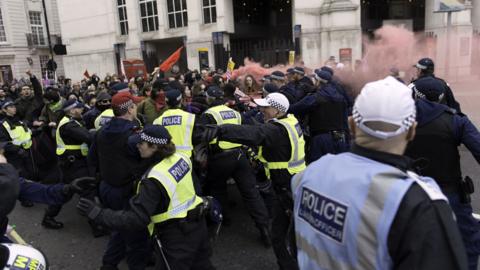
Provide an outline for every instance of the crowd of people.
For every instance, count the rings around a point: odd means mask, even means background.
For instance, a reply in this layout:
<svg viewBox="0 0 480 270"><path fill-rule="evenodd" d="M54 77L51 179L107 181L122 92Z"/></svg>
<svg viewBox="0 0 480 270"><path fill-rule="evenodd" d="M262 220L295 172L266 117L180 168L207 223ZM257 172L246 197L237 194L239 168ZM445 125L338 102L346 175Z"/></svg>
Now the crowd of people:
<svg viewBox="0 0 480 270"><path fill-rule="evenodd" d="M9 193L0 193L3 206L0 216L3 230L8 226L7 215L14 206L6 200L18 199L23 207L31 207L35 202L48 204L41 224L47 229L61 229L65 225L56 218L65 203L76 193L80 194L77 207L80 214L86 216L94 237L109 235L110 239L103 256L101 270L116 269L124 258L130 269L145 269L153 258L157 269L215 269L210 260L211 250L210 242L218 233L219 224L232 226L232 210L229 203L228 184L234 183L259 234L260 244L273 249L280 269L476 269L480 250L480 225L473 217L469 198L474 189L471 179L462 177L458 146L463 143L480 163L480 134L461 109L448 84L434 75L434 62L427 57L416 62L417 76L407 87L394 67L385 79L367 83L357 96L335 74L341 66L326 65L312 71L302 66L273 71L260 78L250 74L231 78L219 71L200 70L167 76L158 72L125 80L124 76L108 75L102 79L95 74L73 85L70 79L43 82L30 71L26 72L28 79L5 84L0 90L0 158L0 187ZM9 178L20 187L7 189Z"/></svg>

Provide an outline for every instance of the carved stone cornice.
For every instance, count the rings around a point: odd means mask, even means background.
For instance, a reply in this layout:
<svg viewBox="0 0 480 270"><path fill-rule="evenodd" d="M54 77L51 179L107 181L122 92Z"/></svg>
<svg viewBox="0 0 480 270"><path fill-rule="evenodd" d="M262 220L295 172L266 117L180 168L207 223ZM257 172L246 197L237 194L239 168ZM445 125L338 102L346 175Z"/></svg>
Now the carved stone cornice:
<svg viewBox="0 0 480 270"><path fill-rule="evenodd" d="M321 15L330 13L335 12L339 12L354 11L358 9L359 5L353 3L349 0L325 0L320 9L320 13Z"/></svg>

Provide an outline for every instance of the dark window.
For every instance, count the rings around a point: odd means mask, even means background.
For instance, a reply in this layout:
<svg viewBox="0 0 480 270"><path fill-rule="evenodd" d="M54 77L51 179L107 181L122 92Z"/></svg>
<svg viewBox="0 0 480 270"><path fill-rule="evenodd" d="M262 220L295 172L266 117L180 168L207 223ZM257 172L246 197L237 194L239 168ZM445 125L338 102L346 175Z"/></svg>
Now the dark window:
<svg viewBox="0 0 480 270"><path fill-rule="evenodd" d="M188 17L186 0L167 0L167 13L169 20L169 28L178 28L188 26Z"/></svg>
<svg viewBox="0 0 480 270"><path fill-rule="evenodd" d="M158 29L158 18L157 1L155 0L139 0L140 2L140 10L142 26L142 31L145 32L157 31Z"/></svg>
<svg viewBox="0 0 480 270"><path fill-rule="evenodd" d="M214 0L203 0L203 19L205 24L214 23L216 22L216 1Z"/></svg>

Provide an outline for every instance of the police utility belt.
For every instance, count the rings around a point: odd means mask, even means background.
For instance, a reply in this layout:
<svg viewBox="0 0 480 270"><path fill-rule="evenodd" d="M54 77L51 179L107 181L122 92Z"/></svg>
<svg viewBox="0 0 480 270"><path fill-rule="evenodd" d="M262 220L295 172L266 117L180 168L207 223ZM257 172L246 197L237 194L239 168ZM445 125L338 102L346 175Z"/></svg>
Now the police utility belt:
<svg viewBox="0 0 480 270"><path fill-rule="evenodd" d="M200 203L198 206L193 209L192 209L187 212L187 216L183 218L176 218L170 219L160 223L155 224L155 226L160 228L175 225L180 225L188 223L195 223L200 221L204 218L207 213L208 209L206 208L205 203Z"/></svg>
<svg viewBox="0 0 480 270"><path fill-rule="evenodd" d="M464 177L466 178L461 179L452 183L439 183L439 185L444 193L454 193L459 195L460 197L460 201L463 203L470 203L471 199L470 195L474 193L475 190L473 180L468 176Z"/></svg>
<svg viewBox="0 0 480 270"><path fill-rule="evenodd" d="M311 137L314 137L318 135L325 134L331 134L332 138L336 141L341 141L339 140L345 141L346 139L346 132L343 130L333 130L329 131L320 131L312 132Z"/></svg>

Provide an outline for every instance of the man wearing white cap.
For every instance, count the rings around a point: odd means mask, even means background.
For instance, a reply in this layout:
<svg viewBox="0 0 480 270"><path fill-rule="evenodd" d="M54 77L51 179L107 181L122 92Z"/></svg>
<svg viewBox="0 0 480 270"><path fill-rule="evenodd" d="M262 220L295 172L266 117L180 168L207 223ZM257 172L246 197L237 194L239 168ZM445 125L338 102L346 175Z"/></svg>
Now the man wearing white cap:
<svg viewBox="0 0 480 270"><path fill-rule="evenodd" d="M467 269L465 250L451 210L445 197L433 179L419 176L410 171L411 161L406 157L402 156L408 143L415 136L415 105L409 89L392 77L366 84L357 98L353 110L353 115L349 120L355 142L351 152L337 155L326 155L310 165L304 172L293 179L295 229L300 269Z"/></svg>
<svg viewBox="0 0 480 270"><path fill-rule="evenodd" d="M290 104L287 98L281 93L271 93L263 99L254 99L255 103L259 106L264 116L265 124L257 125L222 125L212 132L206 132L204 140L209 141L216 137L221 140L252 146L259 146L259 160L263 163L267 177L271 180L276 196L273 204L272 239L272 244L277 260L280 269L297 270L295 241L293 236L292 209L293 203L290 188L290 182L293 176L305 169L304 137L297 119L292 115L287 113Z"/></svg>

